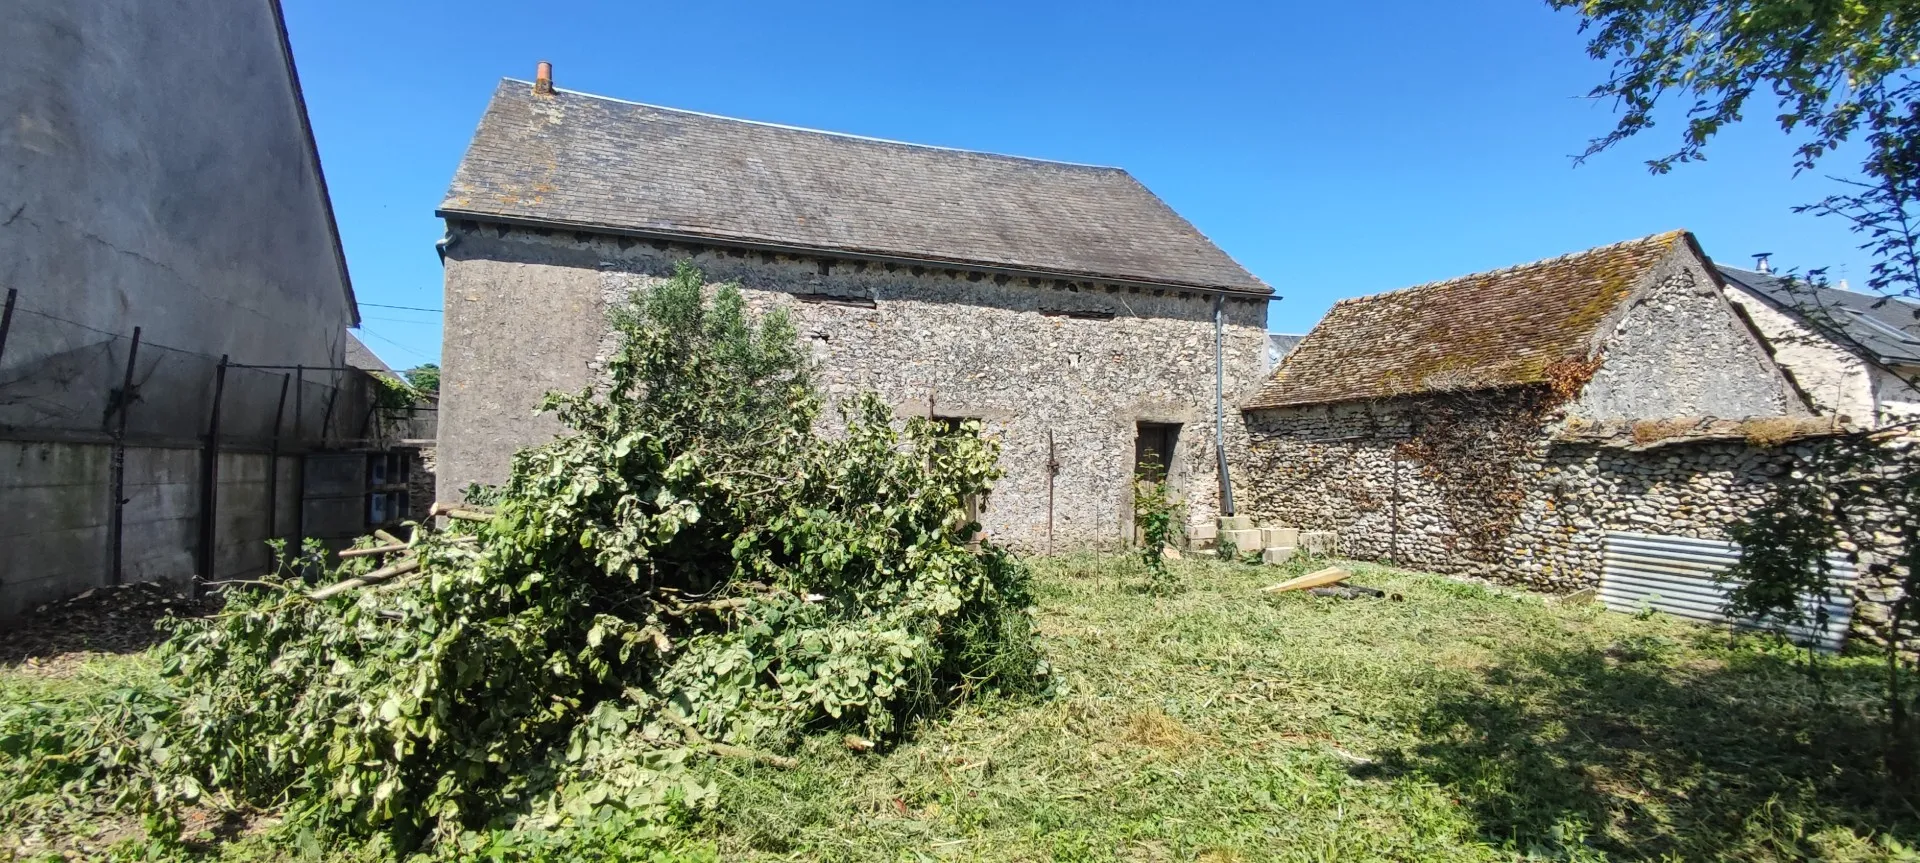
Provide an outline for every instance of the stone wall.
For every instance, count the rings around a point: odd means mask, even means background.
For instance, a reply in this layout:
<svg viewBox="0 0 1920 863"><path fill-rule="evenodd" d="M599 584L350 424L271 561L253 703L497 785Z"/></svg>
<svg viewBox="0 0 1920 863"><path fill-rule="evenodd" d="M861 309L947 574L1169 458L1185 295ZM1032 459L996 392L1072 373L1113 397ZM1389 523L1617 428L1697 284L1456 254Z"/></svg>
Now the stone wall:
<svg viewBox="0 0 1920 863"><path fill-rule="evenodd" d="M1458 395L1262 411L1249 415L1249 458L1242 488L1249 513L1264 521L1307 529L1339 530L1339 554L1436 572L1479 576L1522 587L1560 594L1599 585L1605 533L1611 530L1727 540L1727 527L1749 514L1817 443L1758 444L1742 440L1675 440L1646 445L1630 438L1609 443L1565 439L1559 415L1543 415L1516 393L1503 406L1450 402ZM1860 574L1853 638L1879 644L1902 572L1891 565L1900 553L1898 538L1885 524L1895 514L1883 510L1840 547L1857 555ZM1452 446L1447 440L1481 441L1479 451ZM1421 438L1441 438L1441 446L1422 445ZM1456 423L1444 436L1435 426Z"/></svg>
<svg viewBox="0 0 1920 863"><path fill-rule="evenodd" d="M1539 458L1542 394L1462 394L1296 407L1253 412L1248 415L1249 442L1240 486L1246 511L1260 521L1308 529L1338 531L1343 556L1390 561L1412 568L1445 573L1477 571L1501 562L1502 538L1525 493L1529 465Z"/></svg>
<svg viewBox="0 0 1920 863"><path fill-rule="evenodd" d="M1116 544L1131 533L1130 485L1137 422L1177 423L1181 426L1170 480L1187 498L1196 525L1215 517L1213 296L1200 292L1023 278L937 267L847 261L455 222L446 267L446 338L440 416L440 484L450 495L470 482L502 480L513 450L557 433L553 421L532 414L542 392L589 384L612 347L605 323L607 309L689 260L715 282L739 282L753 309L787 309L821 365L821 383L830 403L873 389L904 414L978 418L1001 443L1004 473L982 518L995 538L1023 548L1043 549L1048 537L1048 432L1060 470L1053 478L1052 531L1056 547ZM1230 406L1257 384L1264 368L1266 299L1228 298L1225 302L1226 399ZM1240 414L1229 409L1227 436L1237 452L1245 439Z"/></svg>

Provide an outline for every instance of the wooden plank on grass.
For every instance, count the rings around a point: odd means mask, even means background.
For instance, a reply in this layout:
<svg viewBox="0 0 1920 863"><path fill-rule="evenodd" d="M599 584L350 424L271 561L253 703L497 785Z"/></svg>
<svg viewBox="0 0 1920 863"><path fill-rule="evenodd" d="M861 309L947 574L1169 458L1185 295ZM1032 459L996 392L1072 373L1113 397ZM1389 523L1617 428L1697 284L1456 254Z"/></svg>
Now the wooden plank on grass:
<svg viewBox="0 0 1920 863"><path fill-rule="evenodd" d="M1336 583L1351 577L1351 571L1336 567L1332 567L1259 589L1264 593L1275 593L1314 588Z"/></svg>

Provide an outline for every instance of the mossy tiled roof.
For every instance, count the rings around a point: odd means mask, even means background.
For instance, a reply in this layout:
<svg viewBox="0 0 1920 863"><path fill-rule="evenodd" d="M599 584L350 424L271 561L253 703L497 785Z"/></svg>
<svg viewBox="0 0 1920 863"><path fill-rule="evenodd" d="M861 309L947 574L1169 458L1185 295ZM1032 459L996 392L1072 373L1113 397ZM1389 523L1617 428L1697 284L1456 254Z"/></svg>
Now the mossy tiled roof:
<svg viewBox="0 0 1920 863"><path fill-rule="evenodd" d="M1243 410L1384 398L1426 392L1490 388L1544 382L1548 366L1562 359L1587 360L1598 328L1643 282L1647 274L1676 249L1693 245L1686 231L1673 231L1552 259L1339 302L1286 358Z"/></svg>

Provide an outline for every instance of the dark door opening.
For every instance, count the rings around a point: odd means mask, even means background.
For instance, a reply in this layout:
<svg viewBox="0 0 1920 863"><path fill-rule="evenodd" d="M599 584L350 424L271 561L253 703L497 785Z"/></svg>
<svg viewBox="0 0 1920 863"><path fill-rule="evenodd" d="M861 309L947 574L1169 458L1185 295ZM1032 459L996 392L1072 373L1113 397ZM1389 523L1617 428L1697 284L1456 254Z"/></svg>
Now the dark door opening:
<svg viewBox="0 0 1920 863"><path fill-rule="evenodd" d="M1180 425L1169 423L1139 422L1137 426L1134 459L1134 471L1136 476L1154 482L1166 482L1176 451Z"/></svg>

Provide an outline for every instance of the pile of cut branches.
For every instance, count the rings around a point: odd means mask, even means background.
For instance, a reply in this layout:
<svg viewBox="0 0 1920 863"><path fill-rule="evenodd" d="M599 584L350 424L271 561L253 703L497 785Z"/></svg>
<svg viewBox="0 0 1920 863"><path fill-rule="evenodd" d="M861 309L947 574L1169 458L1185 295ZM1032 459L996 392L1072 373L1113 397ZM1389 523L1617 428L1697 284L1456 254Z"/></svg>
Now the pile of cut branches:
<svg viewBox="0 0 1920 863"><path fill-rule="evenodd" d="M510 477L487 508L463 504L442 527L364 540L317 585L288 573L229 590L222 614L181 625L159 655L178 702L165 734L163 776L148 787L156 808L207 792L286 813L289 823L390 838L404 848L493 824L559 825L613 809L665 819L701 809L715 793L681 765L703 757L744 757L777 767L802 732L833 725L885 746L910 718L981 690L1031 688L1045 670L1033 646L1027 572L1017 560L976 536L964 504L996 479L996 445L968 427L955 432L925 420L900 421L872 394L846 408L844 434L815 434L822 405L794 329L782 314L749 315L736 288L703 292L701 274L685 266L615 316L621 345L599 387L546 399L570 433L516 455ZM313 569L312 549L289 572Z"/></svg>

